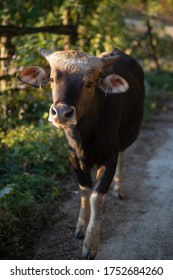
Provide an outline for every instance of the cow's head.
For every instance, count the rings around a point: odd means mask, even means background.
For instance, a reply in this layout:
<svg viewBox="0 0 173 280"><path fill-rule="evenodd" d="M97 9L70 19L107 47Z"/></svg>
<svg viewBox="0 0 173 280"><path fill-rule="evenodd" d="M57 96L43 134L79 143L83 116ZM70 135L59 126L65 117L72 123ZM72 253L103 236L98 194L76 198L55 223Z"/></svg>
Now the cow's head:
<svg viewBox="0 0 173 280"><path fill-rule="evenodd" d="M64 127L77 124L78 120L86 114L89 109L95 93L95 88L98 87L107 94L112 94L124 92L128 89L128 84L123 78L117 75L113 74L106 76L103 75L103 69L120 59L120 55L99 58L83 52L75 51L63 51L51 52L45 49L39 49L40 53L49 62L50 68L45 68L34 66L24 70L17 76L21 81L34 87L42 87L50 82L51 84L53 104L51 105L49 113L49 121L53 122L54 125L58 127L60 126Z"/></svg>

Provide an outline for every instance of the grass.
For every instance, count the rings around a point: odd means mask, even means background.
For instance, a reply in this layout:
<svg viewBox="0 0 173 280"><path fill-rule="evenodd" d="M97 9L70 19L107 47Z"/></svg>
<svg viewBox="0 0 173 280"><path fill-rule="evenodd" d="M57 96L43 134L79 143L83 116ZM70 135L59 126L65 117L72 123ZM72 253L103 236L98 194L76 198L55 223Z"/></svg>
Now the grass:
<svg viewBox="0 0 173 280"><path fill-rule="evenodd" d="M0 136L0 148L1 152L0 165L0 235L0 259L25 259L33 257L33 246L41 230L49 223L51 218L48 214L50 211L52 202L60 198L62 190L61 183L62 177L68 173L70 169L68 157L67 145L62 131L54 128L47 124L37 125L37 126L25 124L6 131L1 131Z"/></svg>
<svg viewBox="0 0 173 280"><path fill-rule="evenodd" d="M145 87L146 91L145 106L145 119L151 118L150 117L154 114L158 113L161 111L166 111L167 109L167 104L170 102L168 101L173 99L173 76L172 72L165 71L165 72L158 73L154 71L145 73Z"/></svg>

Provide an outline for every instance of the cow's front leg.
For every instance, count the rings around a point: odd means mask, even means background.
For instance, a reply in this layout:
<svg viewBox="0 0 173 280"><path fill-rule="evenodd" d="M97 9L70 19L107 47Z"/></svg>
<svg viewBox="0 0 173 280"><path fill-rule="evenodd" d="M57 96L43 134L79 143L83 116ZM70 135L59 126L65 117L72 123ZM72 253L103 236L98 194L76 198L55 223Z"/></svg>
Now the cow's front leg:
<svg viewBox="0 0 173 280"><path fill-rule="evenodd" d="M94 259L97 253L100 241L100 215L101 211L105 198L106 194L108 190L114 175L116 167L117 161L117 156L112 156L103 164L99 166L97 173L97 178L95 186L92 193L90 197L90 218L85 237L83 245L83 256L87 259Z"/></svg>
<svg viewBox="0 0 173 280"><path fill-rule="evenodd" d="M79 183L81 198L80 208L78 220L76 225L75 236L75 237L79 239L84 238L87 226L89 221L90 215L90 205L89 201L91 192L92 185L92 181L91 177L90 172L84 172L79 169L78 169L74 171L76 171Z"/></svg>
<svg viewBox="0 0 173 280"><path fill-rule="evenodd" d="M76 225L75 236L75 237L79 239L84 238L87 226L89 221L90 215L90 207L89 200L91 192L91 188L83 186L80 186L81 199L81 203L80 208L78 220Z"/></svg>
<svg viewBox="0 0 173 280"><path fill-rule="evenodd" d="M100 212L104 202L105 196L105 194L103 194L99 193L95 191L91 194L90 199L90 206L91 211L90 218L86 233L83 245L83 254L84 258L89 259L94 259L96 255L99 246L100 240L100 226L99 222Z"/></svg>

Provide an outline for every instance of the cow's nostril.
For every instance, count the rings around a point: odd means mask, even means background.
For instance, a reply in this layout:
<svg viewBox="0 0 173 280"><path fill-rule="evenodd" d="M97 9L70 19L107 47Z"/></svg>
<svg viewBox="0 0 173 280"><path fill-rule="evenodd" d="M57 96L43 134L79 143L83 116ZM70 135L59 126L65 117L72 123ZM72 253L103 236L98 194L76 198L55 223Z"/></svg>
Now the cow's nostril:
<svg viewBox="0 0 173 280"><path fill-rule="evenodd" d="M67 119L69 119L74 115L74 111L75 110L71 109L69 111L65 113L64 117Z"/></svg>
<svg viewBox="0 0 173 280"><path fill-rule="evenodd" d="M57 114L57 113L56 109L52 106L51 108L51 112L52 116L56 116Z"/></svg>
<svg viewBox="0 0 173 280"><path fill-rule="evenodd" d="M69 106L65 104L59 104L56 108L56 106L52 104L50 108L49 115L51 121L55 121L64 124L62 123L70 122L74 122L75 118L76 111L74 107L73 106Z"/></svg>

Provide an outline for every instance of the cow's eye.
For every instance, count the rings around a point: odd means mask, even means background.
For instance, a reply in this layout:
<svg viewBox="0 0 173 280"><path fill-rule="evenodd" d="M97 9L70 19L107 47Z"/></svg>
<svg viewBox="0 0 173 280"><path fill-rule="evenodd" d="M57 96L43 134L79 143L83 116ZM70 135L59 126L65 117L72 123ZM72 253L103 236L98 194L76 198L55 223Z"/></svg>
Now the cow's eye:
<svg viewBox="0 0 173 280"><path fill-rule="evenodd" d="M54 82L54 79L52 78L49 79L51 80L49 81Z"/></svg>
<svg viewBox="0 0 173 280"><path fill-rule="evenodd" d="M88 88L92 88L91 87L93 83L92 81L88 81L85 86Z"/></svg>

